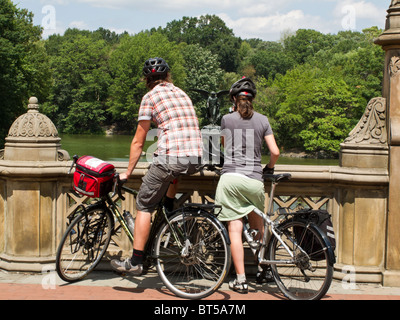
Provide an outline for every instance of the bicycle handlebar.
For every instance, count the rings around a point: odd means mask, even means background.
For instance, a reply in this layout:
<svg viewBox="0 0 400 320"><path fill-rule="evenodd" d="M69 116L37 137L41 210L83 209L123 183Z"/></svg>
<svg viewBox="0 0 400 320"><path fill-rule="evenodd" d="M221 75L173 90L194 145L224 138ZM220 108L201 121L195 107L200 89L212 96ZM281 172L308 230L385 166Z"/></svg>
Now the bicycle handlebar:
<svg viewBox="0 0 400 320"><path fill-rule="evenodd" d="M263 177L264 180L268 180L272 182L276 183L281 181L290 180L291 178L292 177L290 173L284 173L280 174L264 174Z"/></svg>
<svg viewBox="0 0 400 320"><path fill-rule="evenodd" d="M122 195L122 191L125 191L133 195L137 196L138 192L138 191L132 189L125 186L123 185L128 181L127 179L123 180L120 179L120 177L119 173L115 173L114 180L115 180L114 185L114 192L112 196L113 198L117 193L119 197L119 198L124 201L125 199L126 198Z"/></svg>
<svg viewBox="0 0 400 320"><path fill-rule="evenodd" d="M120 177L119 173L115 173L114 180L115 178L114 187L114 191L113 195L118 194L119 198L124 201L125 199L125 198L122 194L123 184L124 184L128 181L126 180L121 180Z"/></svg>
<svg viewBox="0 0 400 320"><path fill-rule="evenodd" d="M70 174L73 168L77 161L78 161L79 157L78 155L74 155L73 157L73 161L70 168L68 172L68 174Z"/></svg>

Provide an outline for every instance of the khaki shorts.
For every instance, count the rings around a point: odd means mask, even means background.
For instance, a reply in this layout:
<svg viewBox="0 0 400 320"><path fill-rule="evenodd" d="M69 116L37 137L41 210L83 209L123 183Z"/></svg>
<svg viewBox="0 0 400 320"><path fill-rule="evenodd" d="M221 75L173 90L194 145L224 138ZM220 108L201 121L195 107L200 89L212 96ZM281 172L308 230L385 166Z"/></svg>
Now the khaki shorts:
<svg viewBox="0 0 400 320"><path fill-rule="evenodd" d="M138 211L153 212L164 197L171 183L181 175L189 175L194 174L199 171L201 162L200 159L180 158L178 160L171 163L166 163L163 161L159 161L155 158L154 163L150 166L149 170L143 178L141 187L140 187L136 202Z"/></svg>

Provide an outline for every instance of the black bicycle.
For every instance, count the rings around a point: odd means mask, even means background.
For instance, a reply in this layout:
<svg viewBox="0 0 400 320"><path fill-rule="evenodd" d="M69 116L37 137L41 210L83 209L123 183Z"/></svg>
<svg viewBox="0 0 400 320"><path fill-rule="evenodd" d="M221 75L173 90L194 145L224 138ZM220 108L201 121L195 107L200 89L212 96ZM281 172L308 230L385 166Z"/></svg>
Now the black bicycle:
<svg viewBox="0 0 400 320"><path fill-rule="evenodd" d="M215 213L219 207L212 204L187 204L169 213L160 202L153 220L149 240L145 249L146 259L144 265L145 269L154 266L166 287L177 296L188 299L200 299L208 296L215 292L220 287L229 271L231 263L230 244L226 229L216 217ZM113 191L98 199L93 205L81 205L67 218L67 228L58 247L56 259L56 270L61 279L68 282L75 282L83 279L99 264L109 245L111 237L121 228L125 231L131 242L133 242L133 231L129 228L127 219L120 212L114 198L124 200L123 191L137 196L137 191L126 187L116 174Z"/></svg>

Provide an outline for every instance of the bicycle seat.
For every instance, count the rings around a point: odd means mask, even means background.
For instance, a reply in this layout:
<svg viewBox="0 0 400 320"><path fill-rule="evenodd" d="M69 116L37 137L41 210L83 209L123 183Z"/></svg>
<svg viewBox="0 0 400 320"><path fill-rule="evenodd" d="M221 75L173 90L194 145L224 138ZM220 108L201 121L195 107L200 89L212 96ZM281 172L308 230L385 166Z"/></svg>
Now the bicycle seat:
<svg viewBox="0 0 400 320"><path fill-rule="evenodd" d="M263 176L264 180L267 180L272 182L276 182L285 181L291 179L291 174L289 173L284 173L280 174L276 174L278 175L272 174L264 174Z"/></svg>

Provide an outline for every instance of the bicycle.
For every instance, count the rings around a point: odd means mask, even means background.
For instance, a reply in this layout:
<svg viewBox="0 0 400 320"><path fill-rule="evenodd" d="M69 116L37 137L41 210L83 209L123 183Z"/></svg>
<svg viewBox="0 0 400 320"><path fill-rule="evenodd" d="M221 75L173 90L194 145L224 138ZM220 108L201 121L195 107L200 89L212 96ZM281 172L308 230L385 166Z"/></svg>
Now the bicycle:
<svg viewBox="0 0 400 320"><path fill-rule="evenodd" d="M158 206L151 228L149 240L145 249L146 260L144 266L147 270L154 266L162 281L169 290L180 297L188 299L202 299L214 293L222 284L230 268L231 258L229 237L226 230L214 213L219 207L213 204L187 204L169 213L161 203ZM96 268L106 252L112 236L121 228L127 235L130 241L133 242L133 231L128 226L128 221L120 212L113 198L117 195L122 200L126 200L121 191L137 196L137 191L124 186L125 181L120 180L117 173L112 191L100 198L92 205L81 205L72 213L68 217L67 228L58 247L56 258L56 270L61 279L67 282L75 282L83 279ZM78 158L74 157L71 169Z"/></svg>
<svg viewBox="0 0 400 320"><path fill-rule="evenodd" d="M302 211L286 212L280 214L273 221L273 200L276 187L280 182L291 179L291 174L285 173L276 175L270 174L264 175L264 180L271 181L270 198L266 214L257 208L253 211L264 220L264 233L260 242L254 239L258 232L247 227L248 222L247 217L244 222L243 237L248 244L256 260L259 272L258 283L267 275L271 273L276 284L282 293L291 300L317 300L322 298L328 290L331 284L333 276L333 266L335 262L335 255L329 239L315 224L309 221Z"/></svg>

